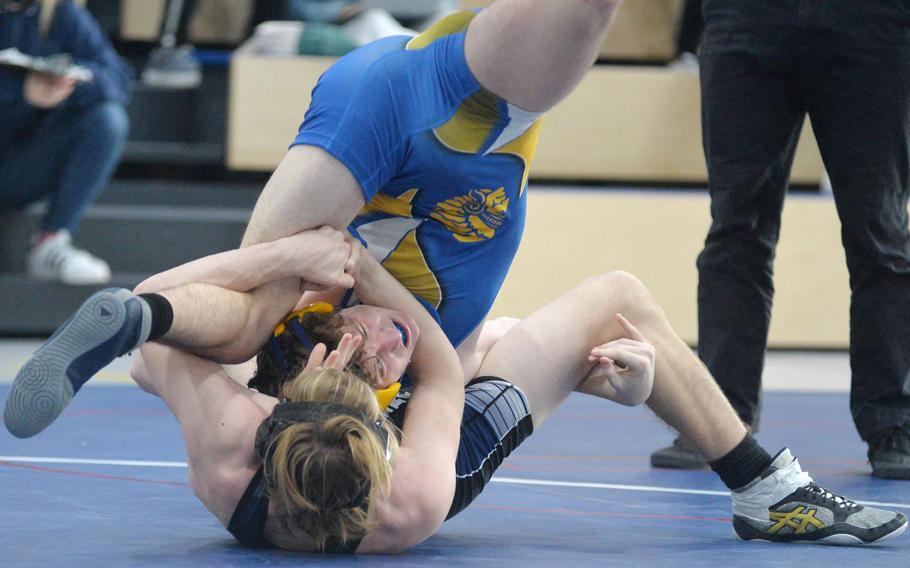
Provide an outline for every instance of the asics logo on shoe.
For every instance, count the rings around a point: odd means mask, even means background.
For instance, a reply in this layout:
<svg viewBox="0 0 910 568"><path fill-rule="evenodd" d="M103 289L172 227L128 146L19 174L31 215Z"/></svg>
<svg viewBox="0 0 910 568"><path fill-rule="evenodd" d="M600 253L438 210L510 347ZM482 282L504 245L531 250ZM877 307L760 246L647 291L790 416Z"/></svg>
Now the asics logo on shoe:
<svg viewBox="0 0 910 568"><path fill-rule="evenodd" d="M793 510L788 512L770 512L770 520L776 523L768 528L767 532L774 534L786 527L792 528L795 534L805 534L810 525L818 529L824 528L825 524L816 517L817 509L810 509L800 506Z"/></svg>

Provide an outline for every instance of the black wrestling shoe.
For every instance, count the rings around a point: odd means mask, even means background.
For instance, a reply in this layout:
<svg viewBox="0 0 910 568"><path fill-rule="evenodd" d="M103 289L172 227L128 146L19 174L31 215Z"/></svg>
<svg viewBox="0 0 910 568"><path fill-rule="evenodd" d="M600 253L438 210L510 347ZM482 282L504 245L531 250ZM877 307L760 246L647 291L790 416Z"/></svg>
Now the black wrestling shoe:
<svg viewBox="0 0 910 568"><path fill-rule="evenodd" d="M671 446L659 450L651 454L650 459L651 466L657 468L665 468L694 470L709 469L709 464L698 452L679 437L677 437Z"/></svg>
<svg viewBox="0 0 910 568"><path fill-rule="evenodd" d="M30 358L17 374L7 397L4 412L4 422L10 433L19 438L33 437L52 423L69 403L77 391L96 373L116 358L138 347L149 337L151 322L150 308L146 302L125 289L111 288L94 293L77 310Z"/></svg>
<svg viewBox="0 0 910 568"><path fill-rule="evenodd" d="M910 479L910 433L906 428L899 426L876 432L870 436L868 455L869 461L872 467L874 477L885 479Z"/></svg>
<svg viewBox="0 0 910 568"><path fill-rule="evenodd" d="M761 475L745 487L731 492L733 503L733 525L735 533L742 539L787 543L814 543L848 545L860 545L876 543L900 534L907 528L907 517L899 513L863 506L818 486L807 473L802 471L797 460L784 448Z"/></svg>

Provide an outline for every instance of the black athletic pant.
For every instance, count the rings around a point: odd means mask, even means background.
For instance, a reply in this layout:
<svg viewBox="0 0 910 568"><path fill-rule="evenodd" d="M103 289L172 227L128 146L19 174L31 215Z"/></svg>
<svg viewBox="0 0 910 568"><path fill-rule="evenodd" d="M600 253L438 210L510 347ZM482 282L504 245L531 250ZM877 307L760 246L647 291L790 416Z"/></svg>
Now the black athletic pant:
<svg viewBox="0 0 910 568"><path fill-rule="evenodd" d="M852 376L851 411L860 436L910 421L910 243L907 212L910 117L910 0L703 0L706 29L701 54L701 71L704 148L708 166L713 222L698 262L699 354L745 422L757 427L760 404L760 383L773 294L772 267L783 202L796 144L806 113L810 117L833 187L852 290L850 345Z"/></svg>

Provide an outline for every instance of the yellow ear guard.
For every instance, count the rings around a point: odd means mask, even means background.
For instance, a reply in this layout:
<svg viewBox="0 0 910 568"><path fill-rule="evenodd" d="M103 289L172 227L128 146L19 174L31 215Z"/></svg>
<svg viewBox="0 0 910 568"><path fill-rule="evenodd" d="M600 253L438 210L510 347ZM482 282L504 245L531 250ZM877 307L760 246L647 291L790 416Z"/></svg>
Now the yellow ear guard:
<svg viewBox="0 0 910 568"><path fill-rule="evenodd" d="M298 310L292 312L280 323L276 327L273 332L273 337L277 337L284 333L288 324L293 320L301 320L306 313L331 313L335 309L330 303L320 301L308 305Z"/></svg>
<svg viewBox="0 0 910 568"><path fill-rule="evenodd" d="M289 365L276 339L289 328L298 341L307 348L312 351L315 345L306 333L301 323L302 318L308 313L330 313L334 311L332 304L319 301L292 312L274 329L272 338L268 341L273 359L279 367L287 369ZM399 392L401 386L400 382L396 382L388 387L376 390L376 395L380 408L384 411Z"/></svg>
<svg viewBox="0 0 910 568"><path fill-rule="evenodd" d="M385 411L400 390L401 386L401 382L396 382L383 389L377 389L375 392L381 411Z"/></svg>

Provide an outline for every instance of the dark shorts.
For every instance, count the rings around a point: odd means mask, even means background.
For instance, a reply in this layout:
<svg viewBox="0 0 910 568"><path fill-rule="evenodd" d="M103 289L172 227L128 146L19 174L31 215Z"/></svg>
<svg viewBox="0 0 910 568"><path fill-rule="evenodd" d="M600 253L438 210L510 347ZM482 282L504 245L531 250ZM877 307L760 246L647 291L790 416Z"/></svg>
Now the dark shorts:
<svg viewBox="0 0 910 568"><path fill-rule="evenodd" d="M454 499L446 519L452 517L467 507L482 491L504 459L524 441L533 431L533 424L527 399L523 392L516 386L501 378L488 376L475 378L465 387L465 404L461 428L461 439L456 460L456 485ZM401 428L408 394L390 404L389 418Z"/></svg>

